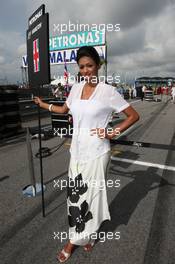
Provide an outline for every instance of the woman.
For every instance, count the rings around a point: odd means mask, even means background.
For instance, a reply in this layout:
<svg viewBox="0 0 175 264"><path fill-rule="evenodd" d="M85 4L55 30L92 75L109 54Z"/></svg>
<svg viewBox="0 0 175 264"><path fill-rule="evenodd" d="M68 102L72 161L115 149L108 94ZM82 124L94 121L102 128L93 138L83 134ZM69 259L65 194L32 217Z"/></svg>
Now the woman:
<svg viewBox="0 0 175 264"><path fill-rule="evenodd" d="M106 172L110 157L110 144L109 140L128 128L138 120L139 116L135 110L122 98L115 88L104 83L99 82L98 75L98 71L100 67L100 58L96 50L92 47L88 46L84 46L79 49L77 53L77 63L79 67L79 72L85 81L74 84L65 104L61 107L47 104L37 97L34 99L36 104L45 109L58 113L66 113L70 110L73 117L73 126L74 128L70 150L71 156L68 175L69 177L67 205L69 225L69 237L70 239L58 256L59 262L64 262L70 257L76 244L83 246L85 251L90 251L94 245L94 241L91 235L98 231L101 224L104 220L110 220L110 216L108 208L106 189L105 185L101 190L101 182L105 181ZM113 111L122 112L126 115L126 119L113 129L106 129L111 115Z"/></svg>

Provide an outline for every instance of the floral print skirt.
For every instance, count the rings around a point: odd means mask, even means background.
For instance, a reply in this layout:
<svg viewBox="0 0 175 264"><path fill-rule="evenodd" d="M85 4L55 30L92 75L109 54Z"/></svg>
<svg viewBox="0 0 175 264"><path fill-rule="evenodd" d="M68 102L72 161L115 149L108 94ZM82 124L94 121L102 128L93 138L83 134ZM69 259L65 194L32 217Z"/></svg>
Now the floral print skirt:
<svg viewBox="0 0 175 264"><path fill-rule="evenodd" d="M109 208L108 207L105 179L110 158L110 151L93 160L91 160L86 163L80 163L71 158L69 168L68 178L67 199L67 204L69 227L69 236L71 244L80 245L85 245L91 241L92 237L96 237L99 228L101 224L104 220L110 220Z"/></svg>

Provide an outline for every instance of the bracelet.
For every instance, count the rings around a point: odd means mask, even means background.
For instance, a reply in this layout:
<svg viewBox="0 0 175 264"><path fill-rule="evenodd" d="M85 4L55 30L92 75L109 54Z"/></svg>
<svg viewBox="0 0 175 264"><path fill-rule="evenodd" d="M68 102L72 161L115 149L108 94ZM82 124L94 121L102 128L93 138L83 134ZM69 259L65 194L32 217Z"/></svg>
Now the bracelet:
<svg viewBox="0 0 175 264"><path fill-rule="evenodd" d="M50 104L48 109L51 113L52 111L53 104Z"/></svg>

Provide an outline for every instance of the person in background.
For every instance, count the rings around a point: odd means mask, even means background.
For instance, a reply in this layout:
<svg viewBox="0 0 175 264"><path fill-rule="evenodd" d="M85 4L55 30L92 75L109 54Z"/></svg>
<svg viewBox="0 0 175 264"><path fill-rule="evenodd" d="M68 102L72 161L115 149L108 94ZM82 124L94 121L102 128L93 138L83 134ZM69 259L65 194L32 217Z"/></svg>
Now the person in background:
<svg viewBox="0 0 175 264"><path fill-rule="evenodd" d="M172 102L175 103L175 83L174 83L171 90Z"/></svg>
<svg viewBox="0 0 175 264"><path fill-rule="evenodd" d="M144 84L141 91L141 100L142 102L145 94L146 88L146 87Z"/></svg>

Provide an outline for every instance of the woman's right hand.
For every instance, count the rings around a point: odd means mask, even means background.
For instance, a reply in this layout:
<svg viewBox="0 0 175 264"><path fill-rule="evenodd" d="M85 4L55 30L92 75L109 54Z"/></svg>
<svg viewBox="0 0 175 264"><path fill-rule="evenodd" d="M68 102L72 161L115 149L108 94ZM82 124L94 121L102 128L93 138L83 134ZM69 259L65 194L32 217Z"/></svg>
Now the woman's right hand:
<svg viewBox="0 0 175 264"><path fill-rule="evenodd" d="M40 106L41 108L41 104L44 102L38 97L34 97L33 99L34 103Z"/></svg>

